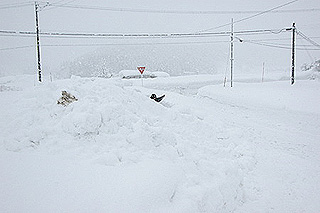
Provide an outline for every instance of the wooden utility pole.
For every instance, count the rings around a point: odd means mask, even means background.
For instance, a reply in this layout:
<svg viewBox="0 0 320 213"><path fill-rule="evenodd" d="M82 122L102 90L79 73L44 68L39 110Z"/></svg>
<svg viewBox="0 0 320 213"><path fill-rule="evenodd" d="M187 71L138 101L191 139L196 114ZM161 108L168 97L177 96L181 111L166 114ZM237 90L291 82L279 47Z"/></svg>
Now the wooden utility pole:
<svg viewBox="0 0 320 213"><path fill-rule="evenodd" d="M295 33L296 29L295 27L295 23L293 23L292 26L292 57L291 72L291 85L293 85L295 81L295 73L294 75L295 69Z"/></svg>
<svg viewBox="0 0 320 213"><path fill-rule="evenodd" d="M234 54L234 36L233 21L233 17L231 20L231 27L230 42L230 75L231 87L233 87L233 70Z"/></svg>
<svg viewBox="0 0 320 213"><path fill-rule="evenodd" d="M36 29L36 35L37 51L37 62L38 78L39 82L41 82L42 81L41 76L41 66L40 55L41 57L40 50L40 46L39 29L39 17L38 19L39 6L38 2L35 2L35 13Z"/></svg>

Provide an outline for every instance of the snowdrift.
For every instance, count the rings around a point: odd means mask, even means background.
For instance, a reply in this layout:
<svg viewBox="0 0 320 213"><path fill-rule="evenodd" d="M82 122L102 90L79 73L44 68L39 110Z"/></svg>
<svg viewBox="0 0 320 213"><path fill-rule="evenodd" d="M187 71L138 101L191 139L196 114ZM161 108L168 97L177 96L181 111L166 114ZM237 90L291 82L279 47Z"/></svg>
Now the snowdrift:
<svg viewBox="0 0 320 213"><path fill-rule="evenodd" d="M237 83L238 90L224 88L220 85L203 87L194 95L187 96L179 94L181 85L185 86L184 78L149 79L145 79L145 87L135 86L141 84L139 79L129 81L118 79L82 78L74 76L70 79L44 83L37 86L30 76L1 77L0 144L0 168L1 172L0 212L7 212L250 212L260 209L263 213L273 209L295 211L299 210L312 212L318 209L316 201L319 187L314 180L320 170L317 163L319 147L317 143L319 126L319 101L316 97L319 91L319 82L300 84L290 90L283 82L249 85ZM61 95L61 91L68 91L78 100L66 106L57 105L57 101ZM158 104L149 98L151 93L166 94L166 98ZM194 89L210 83L207 75L194 82ZM167 84L171 87L170 91L156 90ZM290 203L286 202L294 199L300 202Z"/></svg>
<svg viewBox="0 0 320 213"><path fill-rule="evenodd" d="M186 105L183 96L175 96L162 104L156 103L149 98L150 92L144 88L125 86L121 80L73 77L69 80L64 80L30 87L26 85L18 91L2 92L1 103L6 107L1 115L3 119L1 125L1 149L15 166L21 168L37 164L23 175L30 178L39 173L43 178L38 184L42 187L35 187L36 192L28 198L29 204L14 205L23 195L27 196L31 189L27 187L14 188L15 179L8 181L13 176L21 173L13 173L1 178L7 181L6 192L10 192L14 195L8 199L3 193L0 198L1 209L7 211L21 211L25 210L40 211L56 211L55 203L62 211L79 212L79 206L84 207L83 202L88 198L86 210L91 210L114 212L163 212L232 211L247 198L244 191L244 174L253 169L254 163L254 152L237 142L226 141L221 130L216 130L215 125L205 121L203 116ZM65 107L56 103L63 89L74 95L79 100ZM37 204L44 187L49 190L45 196L51 205ZM9 154L13 152L39 154L41 161L36 157L31 157L27 154L21 155L21 162ZM55 170L62 176L53 188L49 175ZM103 180L86 182L92 173L106 176ZM69 174L63 166L68 164L73 174ZM45 174L42 170L47 166L53 170ZM61 205L58 193L63 195L65 200ZM64 186L70 184L70 191L63 191ZM100 192L103 197L90 196ZM76 164L70 166L70 161ZM12 78L10 82L17 81ZM107 190L102 192L100 188Z"/></svg>

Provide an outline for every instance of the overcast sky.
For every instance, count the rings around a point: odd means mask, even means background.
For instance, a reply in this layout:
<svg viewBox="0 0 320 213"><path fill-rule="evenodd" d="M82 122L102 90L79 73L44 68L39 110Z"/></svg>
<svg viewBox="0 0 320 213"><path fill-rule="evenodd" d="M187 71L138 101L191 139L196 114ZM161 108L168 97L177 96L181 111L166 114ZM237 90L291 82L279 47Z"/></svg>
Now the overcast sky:
<svg viewBox="0 0 320 213"><path fill-rule="evenodd" d="M144 33L193 33L223 25L229 23L232 17L236 21L255 15L259 11L263 11L291 2L286 0L270 0L260 1L246 0L236 1L226 0L222 1L204 0L121 0L114 1L108 0L93 0L89 1L81 0L53 0L49 3L91 6L97 8L125 8L133 11L94 10L74 8L65 8L48 6L39 12L41 32L59 32ZM280 29L292 26L292 22L296 22L297 29L320 44L320 10L314 11L301 11L281 13L268 13L234 24L235 31L262 29ZM123 39L87 39L41 38L42 50L42 61L43 67L51 70L58 69L62 61L73 60L78 57L99 48L99 46L65 47L58 46L52 47L45 45L97 44L159 42L173 42L173 39L137 39L128 41ZM28 37L6 36L0 33L0 75L34 72L36 62L34 37ZM275 67L290 67L290 49L283 49L267 47L244 42L235 44L235 57L239 69L246 66L254 61L258 64L265 62ZM35 18L33 2L25 0L2 0L0 4L0 30L29 31L35 31ZM240 38L244 40L260 40L259 42L267 42L276 46L290 46L291 32L277 34L249 36L245 35ZM228 37L211 37L209 38L189 38L175 39L174 42L205 42L226 41L225 43L211 44L213 51L218 51L227 56L229 50ZM320 9L319 0L299 0L280 9L286 10ZM257 11L252 13L228 14L190 14L168 13L153 13L154 10L174 11ZM305 62L310 63L314 58L320 59L320 51L297 50L297 67ZM315 48L305 41L298 39L296 45L303 45L307 48ZM207 32L229 31L231 26L224 26ZM140 8L145 12L133 12ZM19 7L24 3L30 3L30 5Z"/></svg>

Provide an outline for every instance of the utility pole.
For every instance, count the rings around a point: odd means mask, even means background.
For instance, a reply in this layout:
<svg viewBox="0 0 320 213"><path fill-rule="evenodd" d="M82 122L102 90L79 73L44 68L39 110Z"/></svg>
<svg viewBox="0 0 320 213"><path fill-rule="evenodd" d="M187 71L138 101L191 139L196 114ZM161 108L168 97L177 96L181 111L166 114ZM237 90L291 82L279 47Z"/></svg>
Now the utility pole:
<svg viewBox="0 0 320 213"><path fill-rule="evenodd" d="M264 81L264 77L265 67L265 62L263 62L262 69L262 80L261 78L263 84Z"/></svg>
<svg viewBox="0 0 320 213"><path fill-rule="evenodd" d="M231 29L230 40L231 38L230 43L230 73L231 71L230 75L231 87L233 87L233 70L234 54L234 36L233 21L233 17L231 20Z"/></svg>
<svg viewBox="0 0 320 213"><path fill-rule="evenodd" d="M295 77L294 73L295 71L295 33L296 29L295 24L294 22L292 25L292 58L291 73L291 85L293 85L295 81Z"/></svg>
<svg viewBox="0 0 320 213"><path fill-rule="evenodd" d="M36 29L36 35L37 51L37 62L38 78L39 82L41 82L42 81L41 76L41 68L40 55L41 57L40 50L40 46L39 29L39 17L38 19L39 6L38 2L35 2L35 13Z"/></svg>

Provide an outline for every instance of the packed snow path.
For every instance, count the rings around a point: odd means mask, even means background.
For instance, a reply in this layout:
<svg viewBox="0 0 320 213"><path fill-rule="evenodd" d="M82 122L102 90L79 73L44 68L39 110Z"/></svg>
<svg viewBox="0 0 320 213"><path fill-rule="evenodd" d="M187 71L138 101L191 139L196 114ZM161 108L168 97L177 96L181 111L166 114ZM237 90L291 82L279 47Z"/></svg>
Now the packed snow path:
<svg viewBox="0 0 320 213"><path fill-rule="evenodd" d="M74 78L34 87L23 83L28 79L14 80L8 77L1 79L1 113L1 171L0 178L1 182L0 207L1 212L262 212L318 212L320 209L318 193L320 186L317 182L320 176L320 147L319 142L320 136L319 81L304 81L292 88L284 82L276 82L263 84L239 84L234 88L224 88L220 85L202 87L196 95L181 95L181 81L177 80L176 87L170 87L170 91L154 90L161 88L161 84L145 82L146 87L134 86L138 81L130 81ZM66 107L58 106L56 102L62 90L68 90L80 100ZM165 93L166 97L160 104L149 99L150 94L155 92L159 95ZM207 84L208 80L203 80L201 84Z"/></svg>

